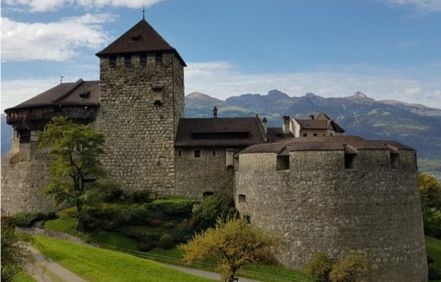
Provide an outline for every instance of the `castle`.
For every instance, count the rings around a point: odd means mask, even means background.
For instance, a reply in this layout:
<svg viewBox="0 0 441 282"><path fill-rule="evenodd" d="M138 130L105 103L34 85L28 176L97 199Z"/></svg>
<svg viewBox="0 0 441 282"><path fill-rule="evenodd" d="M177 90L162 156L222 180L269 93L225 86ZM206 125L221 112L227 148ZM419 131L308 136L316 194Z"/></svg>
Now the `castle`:
<svg viewBox="0 0 441 282"><path fill-rule="evenodd" d="M212 118L184 118L184 61L175 48L168 44L145 20L142 20L96 55L100 58L100 80L62 83L6 111L7 122L14 127L13 148L2 161L2 213L50 211L55 207L41 191L47 178L47 152L37 147L38 133L53 116L62 115L79 122L92 122L97 130L106 135L105 153L102 162L110 178L119 182L127 189L149 190L159 195L188 197L201 199L208 195L224 193L234 197L237 209L254 224L270 231L282 238L284 247L278 253L280 261L300 270L313 253L320 252L336 258L350 250L363 250L371 257L373 273L371 281L427 282L427 268L421 209L418 195L416 152L412 148L393 141L366 140L360 137L343 135L344 129L322 112L303 119L284 116L282 128L267 128L266 118L219 118L215 107Z"/></svg>

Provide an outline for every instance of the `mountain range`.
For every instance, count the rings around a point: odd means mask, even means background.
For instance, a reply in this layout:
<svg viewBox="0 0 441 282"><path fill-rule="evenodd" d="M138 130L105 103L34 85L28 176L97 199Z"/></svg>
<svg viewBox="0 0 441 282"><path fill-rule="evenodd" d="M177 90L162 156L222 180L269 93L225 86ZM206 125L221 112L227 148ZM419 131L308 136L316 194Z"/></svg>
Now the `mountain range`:
<svg viewBox="0 0 441 282"><path fill-rule="evenodd" d="M278 90L271 90L266 95L256 94L246 94L235 96L222 100L215 98L203 93L195 92L185 96L185 117L211 117L213 106L218 107L218 117L238 117L259 115L267 118L269 127L280 127L282 123L282 116L306 117L315 112L324 112L332 118L343 127L348 135L357 135L371 139L392 139L414 147L418 152L420 170L430 172L441 178L441 109L437 109L418 104L410 104L393 100L375 100L360 92L348 97L326 98L310 93L296 98ZM11 132L10 127L6 125L4 116L2 116L2 155L9 150Z"/></svg>

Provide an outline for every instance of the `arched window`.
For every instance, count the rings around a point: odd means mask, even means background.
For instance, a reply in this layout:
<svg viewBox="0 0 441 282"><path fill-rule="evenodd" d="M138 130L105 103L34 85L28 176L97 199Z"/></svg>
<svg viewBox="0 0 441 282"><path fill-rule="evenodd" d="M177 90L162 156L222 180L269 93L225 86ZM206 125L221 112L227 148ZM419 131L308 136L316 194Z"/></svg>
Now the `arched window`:
<svg viewBox="0 0 441 282"><path fill-rule="evenodd" d="M210 196L213 196L215 194L211 191L207 191L203 193L203 199L204 199Z"/></svg>

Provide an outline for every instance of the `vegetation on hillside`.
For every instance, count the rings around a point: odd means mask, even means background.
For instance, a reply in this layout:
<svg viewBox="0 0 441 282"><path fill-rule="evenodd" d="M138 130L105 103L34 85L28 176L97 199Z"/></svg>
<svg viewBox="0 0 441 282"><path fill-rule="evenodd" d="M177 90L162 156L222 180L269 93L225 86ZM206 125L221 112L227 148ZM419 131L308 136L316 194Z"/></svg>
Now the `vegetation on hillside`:
<svg viewBox="0 0 441 282"><path fill-rule="evenodd" d="M214 260L217 264L217 269L226 281L233 282L237 271L244 265L257 262L266 263L272 263L276 261L273 255L273 249L277 244L277 240L273 237L254 226L248 223L245 219L239 218L232 218L225 221L219 220L214 228L210 228L202 233L196 234L194 238L182 247L185 254L183 261L189 264L197 260L203 259Z"/></svg>
<svg viewBox="0 0 441 282"><path fill-rule="evenodd" d="M103 176L104 172L99 161L99 157L103 152L104 136L94 131L91 124L86 125L78 124L68 120L64 117L54 117L48 124L45 129L40 135L40 146L49 148L49 152L51 156L50 169L50 179L46 188L46 193L52 196L58 205L69 206L74 205L76 209L78 221L78 230L85 230L85 218L83 213L83 209L94 197L96 187L95 183L98 178Z"/></svg>
<svg viewBox="0 0 441 282"><path fill-rule="evenodd" d="M45 237L37 236L35 237L36 246L44 255L87 280L97 282L124 282L128 281L135 282L161 282L178 281L183 282L212 281L210 280L201 278L172 269L152 261L140 258L126 254L103 249Z"/></svg>
<svg viewBox="0 0 441 282"><path fill-rule="evenodd" d="M425 234L436 238L441 239L441 184L434 176L426 174L419 174L419 188L421 200L421 204L423 212Z"/></svg>
<svg viewBox="0 0 441 282"><path fill-rule="evenodd" d="M14 278L22 272L24 266L32 261L30 253L26 248L26 244L30 242L30 238L23 234L16 232L14 223L12 218L6 217L1 217L1 282L8 282L13 281Z"/></svg>

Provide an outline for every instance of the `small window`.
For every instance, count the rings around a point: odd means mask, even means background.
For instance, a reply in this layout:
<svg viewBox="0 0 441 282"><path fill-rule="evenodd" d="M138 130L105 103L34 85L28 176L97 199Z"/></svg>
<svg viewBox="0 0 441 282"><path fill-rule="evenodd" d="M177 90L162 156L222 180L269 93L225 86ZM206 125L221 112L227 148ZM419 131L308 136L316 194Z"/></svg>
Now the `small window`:
<svg viewBox="0 0 441 282"><path fill-rule="evenodd" d="M196 158L200 158L201 156L201 151L199 150L194 150L194 157Z"/></svg>
<svg viewBox="0 0 441 282"><path fill-rule="evenodd" d="M181 157L182 155L182 151L180 150L178 150L178 156Z"/></svg>
<svg viewBox="0 0 441 282"><path fill-rule="evenodd" d="M330 136L334 136L334 133L330 133Z"/></svg>
<svg viewBox="0 0 441 282"><path fill-rule="evenodd" d="M211 191L207 191L203 193L203 199L207 199L206 198L214 195L215 194Z"/></svg>
<svg viewBox="0 0 441 282"><path fill-rule="evenodd" d="M163 56L162 52L157 52L155 55L155 61L158 65L159 64L163 63Z"/></svg>
<svg viewBox="0 0 441 282"><path fill-rule="evenodd" d="M396 169L399 168L400 164L400 155L397 153L391 153L390 156L391 168L392 168Z"/></svg>
<svg viewBox="0 0 441 282"><path fill-rule="evenodd" d="M289 156L277 156L277 159L276 170L289 170Z"/></svg>
<svg viewBox="0 0 441 282"><path fill-rule="evenodd" d="M248 215L244 215L243 218L247 223L250 223L251 221L251 217Z"/></svg>
<svg viewBox="0 0 441 282"><path fill-rule="evenodd" d="M109 66L111 67L115 67L116 65L116 56L111 56L109 59Z"/></svg>
<svg viewBox="0 0 441 282"><path fill-rule="evenodd" d="M132 57L128 55L124 57L124 64L126 68L128 68L132 67L131 58Z"/></svg>
<svg viewBox="0 0 441 282"><path fill-rule="evenodd" d="M316 133L314 133L313 136L315 136L315 137L319 135Z"/></svg>
<svg viewBox="0 0 441 282"><path fill-rule="evenodd" d="M351 154L345 153L344 158L345 156L345 168L348 169L353 169L354 167L354 160L356 156L356 154Z"/></svg>
<svg viewBox="0 0 441 282"><path fill-rule="evenodd" d="M141 54L140 57L140 65L141 67L145 67L147 62L147 58L146 54Z"/></svg>
<svg viewBox="0 0 441 282"><path fill-rule="evenodd" d="M324 134L323 132L323 136L326 136L325 132Z"/></svg>
<svg viewBox="0 0 441 282"><path fill-rule="evenodd" d="M19 133L19 143L29 143L31 138L31 131L29 130L20 130Z"/></svg>
<svg viewBox="0 0 441 282"><path fill-rule="evenodd" d="M246 196L243 194L239 194L238 197L238 201L239 203L243 203L246 202Z"/></svg>
<svg viewBox="0 0 441 282"><path fill-rule="evenodd" d="M303 137L307 137L307 133L303 133Z"/></svg>
<svg viewBox="0 0 441 282"><path fill-rule="evenodd" d="M214 156L216 156L216 151L217 150L213 149L212 154Z"/></svg>

